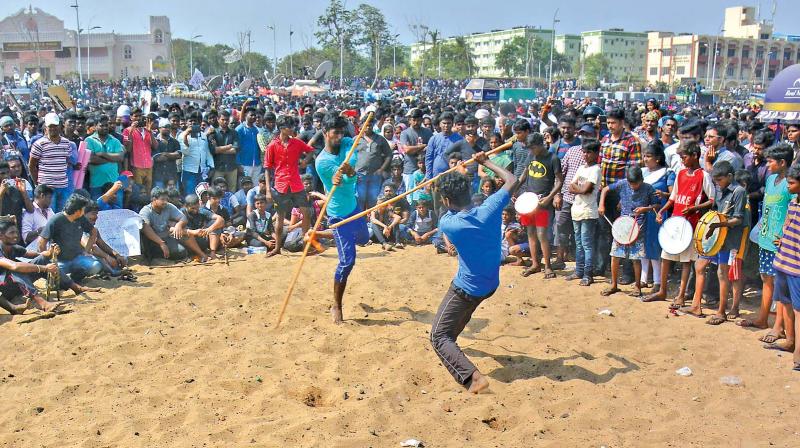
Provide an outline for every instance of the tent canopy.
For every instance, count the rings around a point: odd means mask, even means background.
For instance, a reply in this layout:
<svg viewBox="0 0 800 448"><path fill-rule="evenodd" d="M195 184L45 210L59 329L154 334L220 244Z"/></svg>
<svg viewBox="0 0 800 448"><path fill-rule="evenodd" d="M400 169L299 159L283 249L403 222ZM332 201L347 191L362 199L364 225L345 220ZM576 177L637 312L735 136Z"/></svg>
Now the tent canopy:
<svg viewBox="0 0 800 448"><path fill-rule="evenodd" d="M796 122L800 121L800 64L796 64L786 68L777 74L770 84L765 96L764 105L764 109L757 117L763 121L769 121Z"/></svg>

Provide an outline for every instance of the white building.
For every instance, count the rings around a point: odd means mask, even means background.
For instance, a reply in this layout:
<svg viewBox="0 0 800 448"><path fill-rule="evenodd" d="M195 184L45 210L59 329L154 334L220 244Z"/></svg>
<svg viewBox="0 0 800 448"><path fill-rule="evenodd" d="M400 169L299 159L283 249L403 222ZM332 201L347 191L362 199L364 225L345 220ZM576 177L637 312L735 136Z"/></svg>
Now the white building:
<svg viewBox="0 0 800 448"><path fill-rule="evenodd" d="M123 77L150 76L161 77L170 76L172 70L170 21L166 16L150 16L149 29L140 34L120 34L105 32L108 27L101 23L80 24L89 28L100 25L100 29L80 32L80 42L76 31L65 28L64 21L37 8L28 8L20 11L0 21L0 72L5 79L21 76L27 71L31 73L39 72L44 80L59 79L70 77L78 78L78 47L81 53L81 65L80 70L85 78L116 79Z"/></svg>
<svg viewBox="0 0 800 448"><path fill-rule="evenodd" d="M626 32L622 29L613 28L608 30L587 31L581 33L582 47L584 51L584 57L601 54L610 61L610 77L609 82L630 82L644 79L648 41L647 33Z"/></svg>

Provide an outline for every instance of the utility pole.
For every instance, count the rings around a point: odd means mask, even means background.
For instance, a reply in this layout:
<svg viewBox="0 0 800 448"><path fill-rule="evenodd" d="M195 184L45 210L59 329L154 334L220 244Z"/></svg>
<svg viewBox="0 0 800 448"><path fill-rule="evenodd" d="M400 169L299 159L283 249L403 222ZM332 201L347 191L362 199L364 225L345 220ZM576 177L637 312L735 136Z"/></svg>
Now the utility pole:
<svg viewBox="0 0 800 448"><path fill-rule="evenodd" d="M274 66L273 71L277 74L278 67L277 60L276 39L276 27L273 23L273 25L268 25L267 28L273 31L273 48Z"/></svg>
<svg viewBox="0 0 800 448"><path fill-rule="evenodd" d="M80 26L79 13L79 9L78 0L74 0L74 5L70 5L70 7L74 8L76 13L77 35L76 39L78 54L78 62L77 60L80 88L81 92L83 92L83 83L82 68L81 55L80 34L81 30Z"/></svg>
<svg viewBox="0 0 800 448"><path fill-rule="evenodd" d="M344 42L344 38L343 33L342 35L340 31L339 37L340 43L340 77L339 88L342 89L344 85L343 80L343 62Z"/></svg>
<svg viewBox="0 0 800 448"><path fill-rule="evenodd" d="M551 46L550 57L548 75L548 94L552 88L552 78L553 58L555 39L555 25L561 21L557 19L557 15L559 11L558 7L555 11L553 18L552 27Z"/></svg>
<svg viewBox="0 0 800 448"><path fill-rule="evenodd" d="M91 26L87 31L87 81L90 81L91 77L90 72L90 63L91 57L90 50L91 46L90 45L90 41L91 31L102 28L99 26Z"/></svg>
<svg viewBox="0 0 800 448"><path fill-rule="evenodd" d="M290 77L293 77L293 58L292 41L292 37L294 33L290 24L289 39L289 61L290 65L289 74Z"/></svg>
<svg viewBox="0 0 800 448"><path fill-rule="evenodd" d="M190 71L189 75L190 79L192 77L194 72L193 61L193 41L203 36L201 35L196 35L192 36L189 42L190 56Z"/></svg>
<svg viewBox="0 0 800 448"><path fill-rule="evenodd" d="M398 39L400 35L401 34L395 34L394 36L393 51L393 77L397 78L396 77L397 75L396 72L396 51Z"/></svg>

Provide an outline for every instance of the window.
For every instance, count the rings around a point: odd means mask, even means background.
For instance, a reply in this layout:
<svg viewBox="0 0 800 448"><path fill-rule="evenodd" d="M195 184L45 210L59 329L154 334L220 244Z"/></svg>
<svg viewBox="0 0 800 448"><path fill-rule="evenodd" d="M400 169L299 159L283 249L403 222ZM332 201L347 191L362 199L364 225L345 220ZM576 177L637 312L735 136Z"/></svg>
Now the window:
<svg viewBox="0 0 800 448"><path fill-rule="evenodd" d="M742 52L742 58L749 58L750 56L750 49L743 49Z"/></svg>
<svg viewBox="0 0 800 448"><path fill-rule="evenodd" d="M658 74L658 67L651 67L649 73L652 76L657 76Z"/></svg>
<svg viewBox="0 0 800 448"><path fill-rule="evenodd" d="M665 76L669 74L669 67L662 67L661 74L663 76Z"/></svg>
<svg viewBox="0 0 800 448"><path fill-rule="evenodd" d="M734 66L731 65L727 67L726 72L726 76L729 77L733 77L734 73Z"/></svg>
<svg viewBox="0 0 800 448"><path fill-rule="evenodd" d="M687 44L688 45L675 45L674 47L676 57L677 56L686 56L691 54L691 46Z"/></svg>
<svg viewBox="0 0 800 448"><path fill-rule="evenodd" d="M154 33L154 42L157 44L159 44L163 43L163 34L161 30L157 29Z"/></svg>
<svg viewBox="0 0 800 448"><path fill-rule="evenodd" d="M664 49L663 50L662 55L665 57L670 57L672 54L672 48L666 48Z"/></svg>
<svg viewBox="0 0 800 448"><path fill-rule="evenodd" d="M129 45L125 45L123 49L123 55L124 59L132 59L132 47Z"/></svg>
<svg viewBox="0 0 800 448"><path fill-rule="evenodd" d="M760 47L756 49L756 59L763 59L764 55L764 48Z"/></svg>
<svg viewBox="0 0 800 448"><path fill-rule="evenodd" d="M791 58L791 50L787 48L787 49L784 50L784 60L790 60Z"/></svg>
<svg viewBox="0 0 800 448"><path fill-rule="evenodd" d="M685 73L685 66L678 66L676 69L676 74L679 75L684 75Z"/></svg>
<svg viewBox="0 0 800 448"><path fill-rule="evenodd" d="M730 57L728 58L734 57L736 52L736 48L732 47L729 47L727 53L727 57Z"/></svg>

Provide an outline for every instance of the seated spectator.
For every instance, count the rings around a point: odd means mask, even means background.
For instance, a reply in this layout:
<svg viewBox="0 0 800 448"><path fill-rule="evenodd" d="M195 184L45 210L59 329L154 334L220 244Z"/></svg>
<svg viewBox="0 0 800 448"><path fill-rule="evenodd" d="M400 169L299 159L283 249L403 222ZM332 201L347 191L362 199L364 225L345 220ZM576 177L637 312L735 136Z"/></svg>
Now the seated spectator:
<svg viewBox="0 0 800 448"><path fill-rule="evenodd" d="M415 209L410 215L408 227L408 232L411 238L417 245L422 245L431 244L432 237L437 233L438 229L436 225L437 221L437 217L431 208L429 200L421 200L417 202Z"/></svg>
<svg viewBox="0 0 800 448"><path fill-rule="evenodd" d="M100 210L122 209L125 202L125 195L132 193L132 187L127 176L119 176L118 180L113 183L107 183L102 186L100 191L104 192L97 200L97 204Z"/></svg>
<svg viewBox="0 0 800 448"><path fill-rule="evenodd" d="M502 213L502 218L501 231L503 238L501 242L501 252L503 264L520 265L523 257L528 254L527 248L522 249L519 245L526 242L527 234L520 224L516 221L516 214L512 206L504 209ZM515 255L511 256L511 248L515 248Z"/></svg>
<svg viewBox="0 0 800 448"><path fill-rule="evenodd" d="M21 227L23 211L33 212L33 204L26 191L25 179L19 178L13 179L9 177L9 166L8 162L4 160L0 160L0 215L6 216L11 215L15 216L15 222L18 226L18 231Z"/></svg>
<svg viewBox="0 0 800 448"><path fill-rule="evenodd" d="M390 205L386 205L375 210L370 213L370 231L373 241L380 243L383 250L393 251L395 247L400 241L400 231L399 226L401 219L401 214L395 213L395 209ZM376 205L380 205L392 197L385 194L379 198Z"/></svg>
<svg viewBox="0 0 800 448"><path fill-rule="evenodd" d="M204 262L209 258L216 259L217 257L216 253L220 245L220 236L219 234L225 223L223 217L200 205L200 200L195 194L189 194L185 199L185 203L184 207L181 211L187 219L186 232L189 237L185 240L184 244L195 256L195 261ZM210 250L208 258L205 254L205 250Z"/></svg>
<svg viewBox="0 0 800 448"><path fill-rule="evenodd" d="M405 185L403 181L403 162L400 160L392 160L390 167L390 177L384 181L383 185L384 187L388 184L392 184L396 187L394 189L397 196L406 192Z"/></svg>
<svg viewBox="0 0 800 448"><path fill-rule="evenodd" d="M50 208L54 192L52 187L40 183L35 190L35 197L33 203L33 212L23 212L22 225L22 241L26 246L36 239L39 235L49 219L55 215L54 211Z"/></svg>
<svg viewBox="0 0 800 448"><path fill-rule="evenodd" d="M247 204L247 197L248 193L253 187L253 180L248 176L243 176L240 181L240 189L233 193L242 209L246 216L247 214L246 206Z"/></svg>
<svg viewBox="0 0 800 448"><path fill-rule="evenodd" d="M252 247L265 247L271 250L275 245L275 240L273 232L272 217L271 213L267 211L268 200L265 195L260 194L255 196L255 209L248 215L247 224L247 237L248 245Z"/></svg>
<svg viewBox="0 0 800 448"><path fill-rule="evenodd" d="M130 271L123 272L127 264L127 259L112 248L106 243L98 233L95 244L89 252L98 259L103 266L103 272L109 275L116 277L122 275L124 280L133 280L135 278ZM97 202L91 201L84 208L84 213L85 217L92 226L96 225L100 208Z"/></svg>
<svg viewBox="0 0 800 448"><path fill-rule="evenodd" d="M244 211L235 195L228 190L228 184L224 177L216 177L213 182L213 186L217 188L221 193L220 204L228 213L230 224L236 226L245 224L245 215Z"/></svg>
<svg viewBox="0 0 800 448"><path fill-rule="evenodd" d="M48 302L41 295L33 284L36 279L45 277L49 274L54 274L58 272L58 264L48 262L52 250L58 250L56 245L40 254L19 245L19 233L16 225L12 219L0 220L0 276L3 280L0 284L0 307L12 314L22 314L32 302L36 306L43 311L53 311L60 304L56 302ZM34 259L30 262L22 262L17 259L22 258Z"/></svg>
<svg viewBox="0 0 800 448"><path fill-rule="evenodd" d="M266 177L263 173L258 180L258 185L252 188L248 191L247 196L246 212L249 216L254 207L254 199L257 194L261 194L266 195L267 191Z"/></svg>
<svg viewBox="0 0 800 448"><path fill-rule="evenodd" d="M26 176L23 172L23 167L22 163L19 158L12 158L8 160L9 172L9 177L15 180L15 184L19 178L25 186L25 191L30 199L33 199L34 190L30 182L25 178Z"/></svg>
<svg viewBox="0 0 800 448"><path fill-rule="evenodd" d="M50 218L38 238L38 248L40 253L45 251L48 243L57 244L60 249L58 263L62 277L69 277L71 281L70 288L77 294L90 290L77 284L87 277L100 273L102 269L101 263L93 256L89 254L98 236L97 230L88 221L84 216L84 209L90 200L78 194L73 194L67 200L63 211L56 214ZM86 247L82 246L82 237L84 233L90 234Z"/></svg>
<svg viewBox="0 0 800 448"><path fill-rule="evenodd" d="M155 186L151 193L151 203L142 208L139 214L144 221L142 229L142 254L148 262L155 258L162 258L172 260L182 260L186 258L187 251L181 240L187 237L186 229L187 219L176 206L169 202L166 190ZM195 237L187 236L192 239Z"/></svg>

